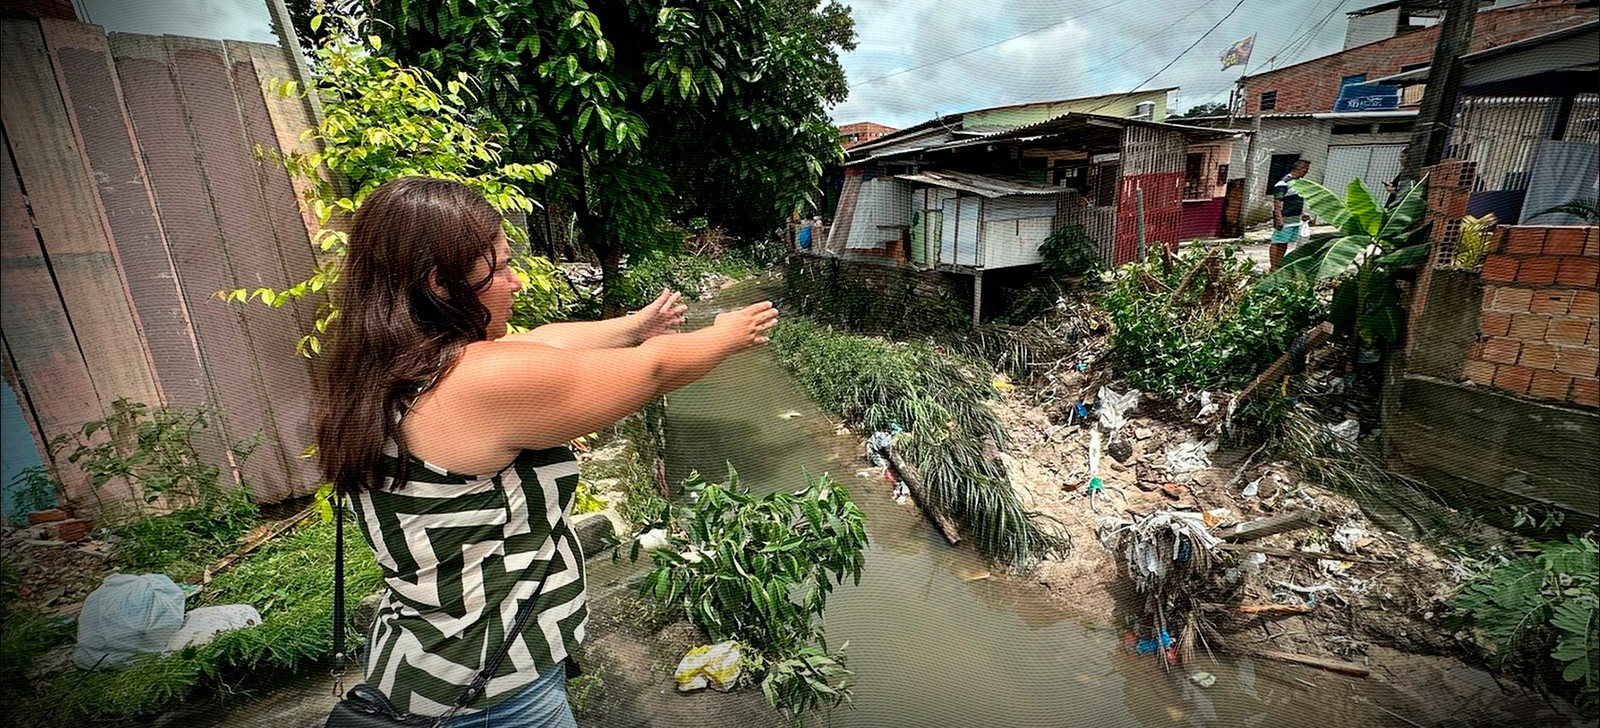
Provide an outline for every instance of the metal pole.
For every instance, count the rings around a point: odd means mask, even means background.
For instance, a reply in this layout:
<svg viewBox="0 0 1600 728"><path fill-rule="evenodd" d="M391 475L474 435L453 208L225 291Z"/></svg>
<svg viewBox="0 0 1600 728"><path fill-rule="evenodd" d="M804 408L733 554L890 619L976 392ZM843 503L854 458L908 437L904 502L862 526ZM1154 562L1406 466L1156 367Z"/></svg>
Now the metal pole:
<svg viewBox="0 0 1600 728"><path fill-rule="evenodd" d="M1146 258L1146 241L1144 205L1144 193L1141 185L1136 187L1137 241L1138 246L1137 253L1137 259L1142 263Z"/></svg>

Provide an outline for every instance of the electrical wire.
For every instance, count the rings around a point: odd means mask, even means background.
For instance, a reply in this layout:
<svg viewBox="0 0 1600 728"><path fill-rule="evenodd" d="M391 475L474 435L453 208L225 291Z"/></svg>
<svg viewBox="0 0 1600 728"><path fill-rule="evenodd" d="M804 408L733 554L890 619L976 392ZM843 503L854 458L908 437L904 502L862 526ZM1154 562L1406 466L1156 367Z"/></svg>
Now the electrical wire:
<svg viewBox="0 0 1600 728"><path fill-rule="evenodd" d="M1161 74L1165 72L1196 47L1221 25L1235 14L1246 0L1239 0L1236 4L1219 20L1185 49L1155 73L1128 91L1108 99L1092 109L1087 113L1093 113L1116 101L1123 99L1136 92Z"/></svg>

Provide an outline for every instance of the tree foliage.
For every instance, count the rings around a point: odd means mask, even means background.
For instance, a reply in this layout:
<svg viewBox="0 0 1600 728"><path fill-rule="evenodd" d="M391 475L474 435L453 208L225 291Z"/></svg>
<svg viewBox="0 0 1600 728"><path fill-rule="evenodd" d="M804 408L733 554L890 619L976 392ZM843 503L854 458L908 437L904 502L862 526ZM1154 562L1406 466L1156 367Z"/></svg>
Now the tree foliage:
<svg viewBox="0 0 1600 728"><path fill-rule="evenodd" d="M366 6L390 55L448 78L463 71L483 80L480 113L505 125L509 161L554 160L558 167L547 192L571 206L584 241L600 260L607 279L608 311L620 311L612 288L624 257L658 246L662 220L699 215L739 233L770 229L814 188L824 165L842 153L838 136L823 110L824 102L842 99L846 89L835 52L854 45L848 10L831 2L819 7L814 0L715 0L682 8L653 0L556 0L532 4L518 0L369 0Z"/></svg>
<svg viewBox="0 0 1600 728"><path fill-rule="evenodd" d="M297 348L307 357L320 351L321 340L338 311L326 294L338 277L337 258L345 253L347 222L370 192L384 182L402 176L428 176L459 181L479 191L501 213L528 213L535 208L522 186L545 181L553 171L551 164L503 161L503 133L493 125L473 124L469 110L476 101L475 80L467 73L457 73L442 81L425 70L405 66L380 53L384 42L362 21L336 16L315 16L307 24L324 33L313 61L317 74L316 89L304 89L293 80L273 79L270 90L286 97L315 92L324 99L322 122L301 134L302 141L314 142L314 151L294 151L278 157L292 175L306 182L305 203L321 226L314 239L324 256L308 278L281 290L269 287L223 291L223 298L241 303L254 300L276 308L305 297L321 298L315 330L305 334ZM523 257L515 265L525 285L524 300L518 301L518 325L541 324L558 310L564 282L555 277L555 267ZM526 242L526 232L507 221L505 231L514 243Z"/></svg>
<svg viewBox="0 0 1600 728"><path fill-rule="evenodd" d="M1281 268L1262 281L1270 288L1291 279L1331 281L1335 284L1330 315L1337 336L1352 336L1363 345L1376 348L1399 340L1404 320L1397 272L1425 261L1429 250L1428 227L1422 219L1426 209L1427 179L1412 186L1391 206L1380 207L1359 179L1350 181L1343 199L1318 183L1302 179L1290 183L1295 192L1304 197L1306 210L1339 229L1335 236L1306 242L1284 257Z"/></svg>

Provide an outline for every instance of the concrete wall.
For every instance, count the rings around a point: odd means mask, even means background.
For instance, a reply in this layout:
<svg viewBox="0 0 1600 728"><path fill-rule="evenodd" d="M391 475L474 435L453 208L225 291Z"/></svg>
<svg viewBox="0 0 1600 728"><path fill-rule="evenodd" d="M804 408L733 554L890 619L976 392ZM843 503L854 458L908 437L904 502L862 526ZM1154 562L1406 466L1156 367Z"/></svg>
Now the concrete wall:
<svg viewBox="0 0 1600 728"><path fill-rule="evenodd" d="M962 120L964 127L1015 126L1037 123L1071 112L1095 113L1108 116L1125 117L1133 116L1139 103L1149 102L1154 104L1152 121L1164 121L1168 94L1167 90L1153 90L1105 97L1094 97L1047 103L1029 104L966 112Z"/></svg>
<svg viewBox="0 0 1600 728"><path fill-rule="evenodd" d="M1253 182L1245 188L1244 220L1247 227L1271 219L1271 198L1267 188L1278 180L1268 180L1273 155L1296 154L1312 163L1307 178L1320 183L1324 181L1330 145L1403 144L1410 140L1407 132L1332 135L1333 125L1368 123L1373 125L1385 121L1409 121L1409 119L1322 119L1306 117L1263 118L1253 157L1249 152L1248 140L1239 140L1234 145L1229 177L1244 177L1246 168L1253 173ZM1368 187L1377 193L1383 189L1378 182L1369 180Z"/></svg>

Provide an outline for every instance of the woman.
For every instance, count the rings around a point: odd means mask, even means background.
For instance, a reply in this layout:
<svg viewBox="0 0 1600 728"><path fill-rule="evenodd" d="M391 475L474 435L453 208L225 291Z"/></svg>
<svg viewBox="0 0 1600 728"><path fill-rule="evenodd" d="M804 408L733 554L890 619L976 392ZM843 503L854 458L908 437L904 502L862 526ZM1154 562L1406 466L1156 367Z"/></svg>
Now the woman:
<svg viewBox="0 0 1600 728"><path fill-rule="evenodd" d="M668 292L636 315L604 321L551 324L524 334L506 334L513 295L519 290L500 216L478 193L454 181L406 177L385 183L367 197L354 219L340 285L337 330L319 367L318 457L324 474L349 500L355 518L383 569L386 589L367 643L365 678L403 712L444 716L515 623L520 605L536 593L535 612L483 694L448 725L575 726L565 698L564 665L583 638L587 613L582 555L567 514L579 474L567 442L614 423L649 401L705 375L731 355L764 343L778 313L766 302L717 316L712 327L672 336L686 309Z"/></svg>

